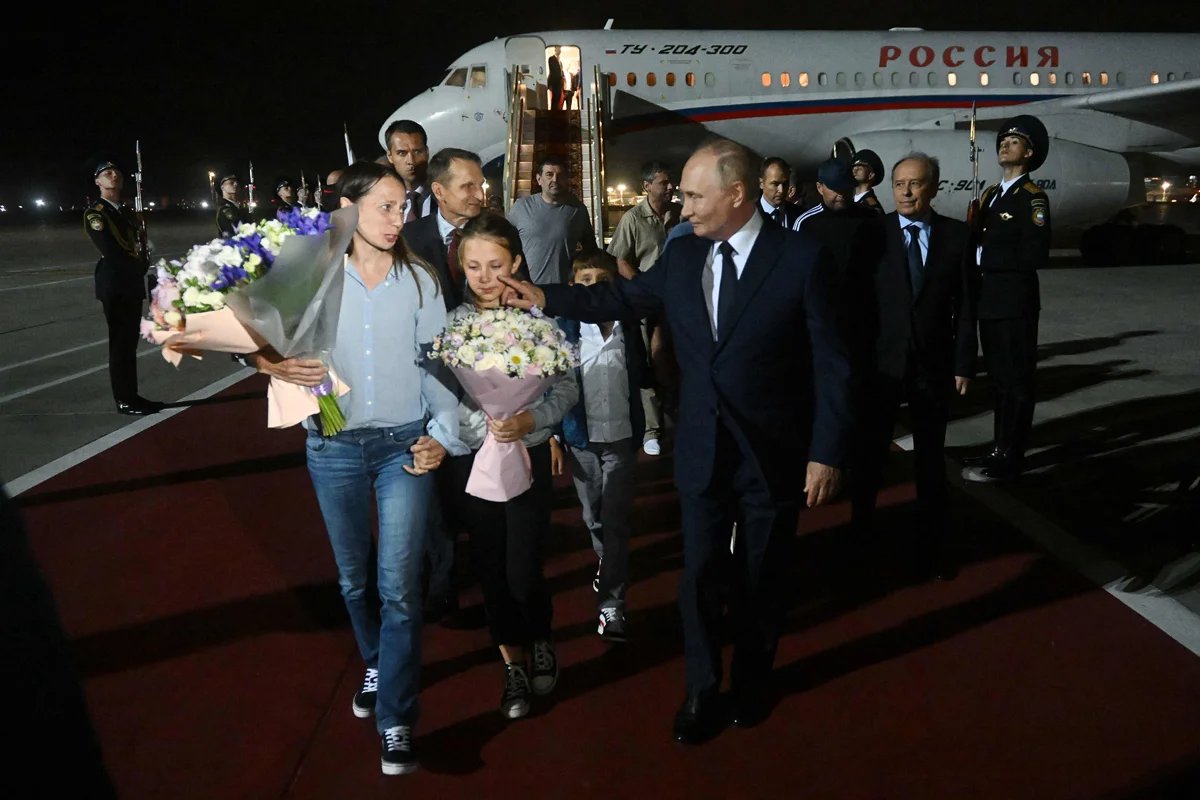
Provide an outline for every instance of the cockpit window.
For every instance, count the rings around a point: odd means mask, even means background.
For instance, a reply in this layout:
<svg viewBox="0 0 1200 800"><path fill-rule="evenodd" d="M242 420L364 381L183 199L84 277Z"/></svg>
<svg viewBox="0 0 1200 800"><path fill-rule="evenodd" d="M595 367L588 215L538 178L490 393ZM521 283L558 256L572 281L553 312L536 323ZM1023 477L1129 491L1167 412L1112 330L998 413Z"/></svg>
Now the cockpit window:
<svg viewBox="0 0 1200 800"><path fill-rule="evenodd" d="M467 73L467 68L452 68L444 83L445 86L464 87L466 83Z"/></svg>
<svg viewBox="0 0 1200 800"><path fill-rule="evenodd" d="M437 81L434 85L442 85L449 76L453 71L452 69L447 69L441 81Z"/></svg>
<svg viewBox="0 0 1200 800"><path fill-rule="evenodd" d="M469 88L484 88L487 84L486 66L482 65L476 65L471 67L470 74L470 79L468 84Z"/></svg>

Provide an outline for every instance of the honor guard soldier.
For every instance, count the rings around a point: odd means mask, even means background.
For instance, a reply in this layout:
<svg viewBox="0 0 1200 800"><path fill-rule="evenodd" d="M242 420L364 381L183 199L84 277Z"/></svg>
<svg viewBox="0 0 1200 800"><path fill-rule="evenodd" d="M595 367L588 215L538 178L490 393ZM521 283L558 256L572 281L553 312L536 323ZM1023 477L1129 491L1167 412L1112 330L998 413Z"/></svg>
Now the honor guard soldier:
<svg viewBox="0 0 1200 800"><path fill-rule="evenodd" d="M100 190L100 200L88 207L84 216L85 230L101 255L95 270L95 292L103 307L108 329L108 352L111 389L118 413L129 415L143 415L158 412L163 404L139 397L136 354L146 289L147 256L140 223L135 213L120 201L125 176L114 163L105 160L94 169L94 181Z"/></svg>
<svg viewBox="0 0 1200 800"><path fill-rule="evenodd" d="M288 211L295 207L295 191L289 178L285 176L280 176L273 182L273 194L265 209L264 219L275 219L278 213Z"/></svg>
<svg viewBox="0 0 1200 800"><path fill-rule="evenodd" d="M876 195L873 188L883 181L884 167L880 158L874 151L867 149L856 151L852 161L852 174L857 185L854 197L854 202L881 215L885 212Z"/></svg>
<svg viewBox="0 0 1200 800"><path fill-rule="evenodd" d="M1040 295L1037 270L1047 262L1051 237L1050 209L1047 196L1028 176L1045 162L1048 150L1048 133L1039 119L1024 114L1006 121L997 135L998 162L1002 170L1002 183L988 187L980 201L977 257L981 282L978 310L979 335L985 367L992 386L994 410L994 441L990 453L964 461L964 479L982 482L1012 479L1021 473L1032 425Z"/></svg>
<svg viewBox="0 0 1200 800"><path fill-rule="evenodd" d="M221 193L221 198L217 201L216 223L220 236L227 238L234 235L241 224L252 222L251 217L238 201L238 194L240 190L240 177L234 170L225 170L220 174L218 183Z"/></svg>

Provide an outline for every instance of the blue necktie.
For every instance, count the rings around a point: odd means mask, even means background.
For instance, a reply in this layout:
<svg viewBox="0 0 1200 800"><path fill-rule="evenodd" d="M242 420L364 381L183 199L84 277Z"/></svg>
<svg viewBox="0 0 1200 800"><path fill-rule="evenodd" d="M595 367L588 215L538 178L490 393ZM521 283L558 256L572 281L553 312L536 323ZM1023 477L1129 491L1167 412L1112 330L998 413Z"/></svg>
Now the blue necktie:
<svg viewBox="0 0 1200 800"><path fill-rule="evenodd" d="M914 222L904 228L909 235L907 246L907 259L911 286L914 297L920 292L923 284L923 274L924 268L919 240L920 226Z"/></svg>
<svg viewBox="0 0 1200 800"><path fill-rule="evenodd" d="M720 282L717 311L718 339L722 339L728 331L731 322L738 281L736 266L733 260L734 251L731 245L726 241L721 242L718 249L722 260L722 271Z"/></svg>

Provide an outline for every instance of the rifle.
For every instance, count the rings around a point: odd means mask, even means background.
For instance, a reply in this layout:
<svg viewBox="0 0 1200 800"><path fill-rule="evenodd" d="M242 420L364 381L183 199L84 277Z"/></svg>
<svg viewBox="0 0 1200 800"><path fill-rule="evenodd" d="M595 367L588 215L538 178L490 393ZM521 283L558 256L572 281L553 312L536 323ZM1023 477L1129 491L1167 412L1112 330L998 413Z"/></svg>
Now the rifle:
<svg viewBox="0 0 1200 800"><path fill-rule="evenodd" d="M252 214L255 206L253 194L255 190L253 163L251 159L249 163L247 193L247 211Z"/></svg>
<svg viewBox="0 0 1200 800"><path fill-rule="evenodd" d="M306 207L309 200L309 193L303 169L300 171L301 183L301 191L303 194L300 204L302 208Z"/></svg>
<svg viewBox="0 0 1200 800"><path fill-rule="evenodd" d="M973 100L971 111L969 140L970 144L970 160L973 170L973 197L968 206L966 221L972 233L977 233L980 222L980 196L979 173L979 163L976 145L976 104Z"/></svg>
<svg viewBox="0 0 1200 800"><path fill-rule="evenodd" d="M148 235L144 211L142 179L142 160L140 150L140 140L135 140L136 168L134 175L136 189L135 204L135 210L138 226L138 238L139 254L148 261L149 257L148 248Z"/></svg>
<svg viewBox="0 0 1200 800"><path fill-rule="evenodd" d="M352 165L356 160L351 146L348 134L348 128L345 122L344 125L344 137L345 145L348 161L348 165Z"/></svg>

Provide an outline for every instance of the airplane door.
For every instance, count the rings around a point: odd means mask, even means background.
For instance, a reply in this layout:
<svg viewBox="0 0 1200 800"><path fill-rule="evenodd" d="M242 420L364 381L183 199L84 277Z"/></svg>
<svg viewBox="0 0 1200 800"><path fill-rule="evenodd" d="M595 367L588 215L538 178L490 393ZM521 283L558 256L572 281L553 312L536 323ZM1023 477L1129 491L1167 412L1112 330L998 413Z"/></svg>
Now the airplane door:
<svg viewBox="0 0 1200 800"><path fill-rule="evenodd" d="M506 62L514 72L532 79L533 83L544 86L546 81L545 69L546 59L546 45L540 37L532 36L509 37L505 44Z"/></svg>

